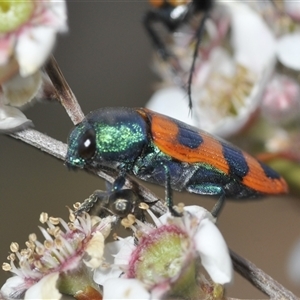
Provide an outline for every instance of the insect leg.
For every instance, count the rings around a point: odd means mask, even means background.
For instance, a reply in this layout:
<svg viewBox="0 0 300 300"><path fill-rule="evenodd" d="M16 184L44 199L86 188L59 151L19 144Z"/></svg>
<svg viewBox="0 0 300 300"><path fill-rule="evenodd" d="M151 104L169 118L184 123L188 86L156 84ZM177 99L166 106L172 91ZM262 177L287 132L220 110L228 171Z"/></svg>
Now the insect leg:
<svg viewBox="0 0 300 300"><path fill-rule="evenodd" d="M165 184L165 200L168 208L173 217L181 217L182 215L182 214L177 212L173 207L173 201L171 183L170 177L170 173L169 168L165 165L163 165L165 170L165 175L166 179Z"/></svg>
<svg viewBox="0 0 300 300"><path fill-rule="evenodd" d="M131 189L124 189L111 192L98 190L94 191L74 212L75 216L79 216L86 212L92 215L103 217L105 217L108 215L114 215L120 217L125 217L129 214L134 214L138 219L144 220L145 218L142 210L138 206L140 202L137 194Z"/></svg>
<svg viewBox="0 0 300 300"><path fill-rule="evenodd" d="M192 185L187 187L187 191L193 193L204 195L220 196L219 197L219 198L211 211L211 214L216 218L218 217L222 209L225 202L225 192L223 188L221 186L215 185L208 183L202 183L204 184Z"/></svg>
<svg viewBox="0 0 300 300"><path fill-rule="evenodd" d="M75 212L76 216L80 215L84 212L88 212L93 215L97 215L101 216L102 215L104 210L105 210L109 211L108 206L112 203L111 196L121 190L125 183L125 176L126 172L125 169L121 169L119 174L118 176L112 184L106 183L107 189L107 191L97 190L84 201Z"/></svg>
<svg viewBox="0 0 300 300"><path fill-rule="evenodd" d="M161 39L159 35L155 29L153 28L153 24L156 22L160 22L166 26L171 32L172 30L168 25L168 23L165 16L158 11L154 11L150 10L145 15L143 19L144 26L148 34L151 39L154 46L157 50L159 54L165 61L169 59L172 55L171 54L167 49L164 42Z"/></svg>
<svg viewBox="0 0 300 300"><path fill-rule="evenodd" d="M122 169L119 174L117 178L115 180L112 185L111 192L112 192L116 191L121 190L125 183L125 177L126 171Z"/></svg>
<svg viewBox="0 0 300 300"><path fill-rule="evenodd" d="M170 66L171 70L174 75L174 80L175 84L180 86L186 90L186 83L182 80L182 76L180 75L183 71L180 63L175 55L171 52L168 49L153 25L156 23L160 23L164 25L170 32L173 32L177 27L179 23L175 21L170 21L170 16L162 11L155 11L149 10L145 15L143 20L144 26L156 50L163 60L168 62Z"/></svg>
<svg viewBox="0 0 300 300"><path fill-rule="evenodd" d="M105 207L108 203L108 199L109 195L107 191L97 190L93 192L93 194L88 197L78 208L75 212L74 211L75 216L79 216L83 214L84 212L88 212L93 215L101 215L101 210L102 212L104 205Z"/></svg>
<svg viewBox="0 0 300 300"><path fill-rule="evenodd" d="M211 211L212 216L216 218L218 217L225 203L225 193L223 192L220 196L216 203L215 204Z"/></svg>

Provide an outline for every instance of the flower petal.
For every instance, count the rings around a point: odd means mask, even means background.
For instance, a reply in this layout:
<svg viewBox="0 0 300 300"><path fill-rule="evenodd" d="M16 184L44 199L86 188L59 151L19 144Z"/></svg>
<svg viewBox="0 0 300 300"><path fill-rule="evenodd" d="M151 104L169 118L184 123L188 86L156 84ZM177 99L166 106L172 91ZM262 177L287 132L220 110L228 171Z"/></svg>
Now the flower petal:
<svg viewBox="0 0 300 300"><path fill-rule="evenodd" d="M9 278L8 278L4 284L1 288L1 293L7 297L8 298L19 298L22 293L26 290L26 284L25 279L19 276L14 276Z"/></svg>
<svg viewBox="0 0 300 300"><path fill-rule="evenodd" d="M6 106L2 106L4 107L0 107L0 132L4 132L6 133L15 131L29 127L33 125L32 121L26 118L26 117L19 109L12 107Z"/></svg>
<svg viewBox="0 0 300 300"><path fill-rule="evenodd" d="M216 222L216 218L214 218L210 212L206 209L200 206L194 205L190 205L192 206L186 206L185 205L184 210L189 212L190 213L194 215L199 219L201 218L202 219L207 218L214 223Z"/></svg>
<svg viewBox="0 0 300 300"><path fill-rule="evenodd" d="M128 264L134 245L134 237L127 237L127 238L106 244L104 249L104 253L105 263L94 271L94 281L98 284L103 285L106 280L120 277L123 271L119 266L126 265Z"/></svg>
<svg viewBox="0 0 300 300"><path fill-rule="evenodd" d="M29 288L25 294L25 299L37 299L44 300L42 299L49 300L49 299L53 300L57 299L61 299L62 295L63 294L60 294L56 287L56 283L59 277L59 273L57 272L55 273L51 273L42 278L38 283Z"/></svg>
<svg viewBox="0 0 300 300"><path fill-rule="evenodd" d="M103 286L103 300L110 299L150 299L150 295L148 291L147 291L139 280L133 279L109 279L111 280L107 280Z"/></svg>
<svg viewBox="0 0 300 300"><path fill-rule="evenodd" d="M132 237L127 237L121 240L120 241L120 250L115 256L115 264L123 265L128 263L130 259L132 251L135 249L134 240L134 238Z"/></svg>
<svg viewBox="0 0 300 300"><path fill-rule="evenodd" d="M118 266L108 266L107 268L103 267L100 267L95 270L93 277L93 279L97 284L102 285L108 280L112 279L116 279L119 278L124 271L119 268Z"/></svg>
<svg viewBox="0 0 300 300"><path fill-rule="evenodd" d="M251 70L260 73L270 63L275 64L275 59L276 43L274 35L269 28L260 15L256 12L248 5L239 1L229 1L225 3L230 9L232 20L231 27L232 25L232 44L234 48L234 54L236 61Z"/></svg>
<svg viewBox="0 0 300 300"><path fill-rule="evenodd" d="M278 60L285 66L292 69L293 70L299 71L300 69L300 59L299 55L300 47L300 33L298 32L296 33L288 34L281 37L278 41L277 50Z"/></svg>
<svg viewBox="0 0 300 300"><path fill-rule="evenodd" d="M195 238L197 244L197 248L200 254L202 264L212 279L216 283L223 284L230 283L233 277L232 264L227 246L223 237L217 227L209 219L205 219L201 221L201 222Z"/></svg>
<svg viewBox="0 0 300 300"><path fill-rule="evenodd" d="M42 84L42 79L41 72L37 70L37 72L25 78L18 75L15 76L11 79L2 84L3 89L4 97L5 95L6 104L9 104L13 106L19 107L24 105L31 101L37 94Z"/></svg>
<svg viewBox="0 0 300 300"><path fill-rule="evenodd" d="M147 104L146 107L159 113L165 114L171 117L175 118L188 124L197 127L198 123L193 116L194 114L191 115L189 110L186 92L181 88L173 86L173 87L162 88L154 93Z"/></svg>
<svg viewBox="0 0 300 300"><path fill-rule="evenodd" d="M18 39L18 42L16 48L16 56L19 63L21 76L25 77L35 72L43 65L50 53L55 43L56 31L54 28L48 27L36 27L26 34L22 34Z"/></svg>
<svg viewBox="0 0 300 300"><path fill-rule="evenodd" d="M67 21L67 9L65 0L61 1L53 0L48 0L47 2L43 2L43 4L47 7L44 11L44 16L43 14L45 25L50 26L55 27L58 32L65 32L68 30Z"/></svg>
<svg viewBox="0 0 300 300"><path fill-rule="evenodd" d="M202 207L196 205L192 205L190 206L186 206L184 207L184 211L186 211L193 215L198 219L202 219L207 218L213 222L214 224L216 220L209 211ZM172 213L168 212L159 217L159 219L163 225L168 223L168 219L172 217Z"/></svg>
<svg viewBox="0 0 300 300"><path fill-rule="evenodd" d="M6 64L8 61L13 50L13 43L14 39L13 36L9 35L8 35L4 37L1 37L0 44L0 66Z"/></svg>
<svg viewBox="0 0 300 300"><path fill-rule="evenodd" d="M98 267L99 267L102 262L104 249L104 239L105 241L103 234L100 232L95 232L92 238L89 242L88 244L85 252L88 254L89 258L88 260L83 260L85 264L86 265L91 268L94 269Z"/></svg>

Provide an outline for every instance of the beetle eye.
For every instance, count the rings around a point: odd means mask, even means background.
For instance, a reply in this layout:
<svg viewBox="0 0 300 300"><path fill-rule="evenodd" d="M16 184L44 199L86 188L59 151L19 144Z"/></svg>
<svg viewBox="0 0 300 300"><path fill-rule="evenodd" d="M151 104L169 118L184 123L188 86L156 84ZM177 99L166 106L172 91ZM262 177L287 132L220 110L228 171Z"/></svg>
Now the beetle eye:
<svg viewBox="0 0 300 300"><path fill-rule="evenodd" d="M93 129L89 129L84 133L80 139L78 147L78 154L81 158L86 159L91 159L94 155L96 151L96 137L95 132Z"/></svg>

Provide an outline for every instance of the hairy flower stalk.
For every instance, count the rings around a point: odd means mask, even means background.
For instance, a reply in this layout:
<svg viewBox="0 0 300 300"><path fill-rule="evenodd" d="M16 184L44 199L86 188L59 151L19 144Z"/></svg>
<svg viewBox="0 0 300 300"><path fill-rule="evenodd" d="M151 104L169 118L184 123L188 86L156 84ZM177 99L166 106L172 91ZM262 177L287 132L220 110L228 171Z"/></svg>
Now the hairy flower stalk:
<svg viewBox="0 0 300 300"><path fill-rule="evenodd" d="M80 299L80 294L88 292L99 293L99 289L92 279L92 270L96 268L102 263L104 247L104 240L109 235L114 217L109 217L102 219L84 214L76 219L71 213L70 217L71 221L68 225L62 218L48 218L47 213L41 213L40 222L47 224L48 228L39 227L45 239L43 243L38 240L35 234L31 234L26 244L27 248L20 250L18 243L12 243L10 248L11 252L8 258L11 263L4 263L2 267L4 270L12 272L15 276L9 278L0 291L6 296L14 299L19 298L30 299L34 298L43 299L60 299L61 294L73 295Z"/></svg>

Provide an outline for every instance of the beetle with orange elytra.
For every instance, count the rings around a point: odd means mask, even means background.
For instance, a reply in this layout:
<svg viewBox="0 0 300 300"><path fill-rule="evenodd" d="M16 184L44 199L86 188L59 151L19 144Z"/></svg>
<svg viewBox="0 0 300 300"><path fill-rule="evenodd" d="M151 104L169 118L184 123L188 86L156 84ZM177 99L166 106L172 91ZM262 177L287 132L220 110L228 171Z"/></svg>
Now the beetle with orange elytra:
<svg viewBox="0 0 300 300"><path fill-rule="evenodd" d="M275 195L288 192L288 188L284 179L275 171L233 145L206 132L164 115L157 113L145 108L103 108L89 113L82 122L75 126L69 137L66 163L69 168L83 168L87 166L95 168L107 167L112 169L119 170L120 174L113 186L113 191L123 188L126 173L148 182L166 186L168 208L173 214L177 214L173 207L171 190L186 191L197 194L217 196L218 200L212 211L213 216L217 217L224 203L225 198L242 199L250 199L265 195Z"/></svg>

